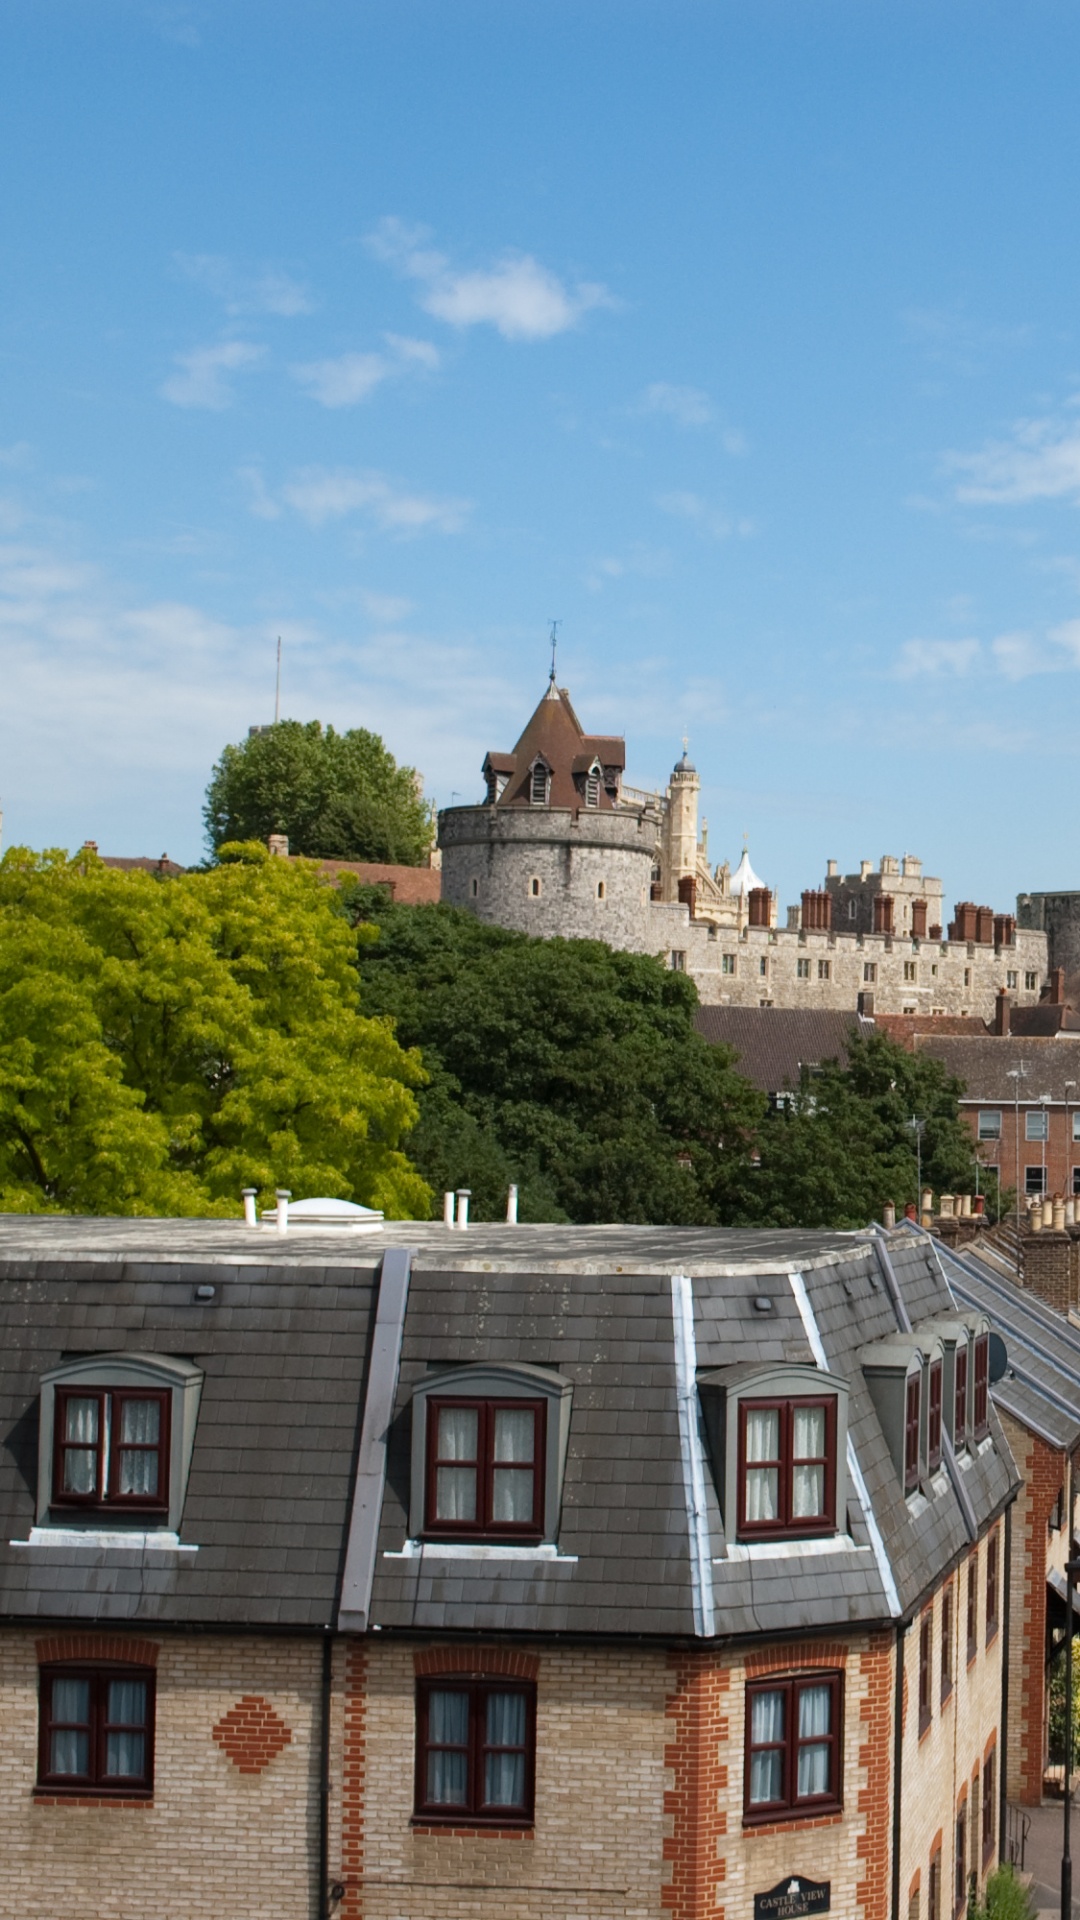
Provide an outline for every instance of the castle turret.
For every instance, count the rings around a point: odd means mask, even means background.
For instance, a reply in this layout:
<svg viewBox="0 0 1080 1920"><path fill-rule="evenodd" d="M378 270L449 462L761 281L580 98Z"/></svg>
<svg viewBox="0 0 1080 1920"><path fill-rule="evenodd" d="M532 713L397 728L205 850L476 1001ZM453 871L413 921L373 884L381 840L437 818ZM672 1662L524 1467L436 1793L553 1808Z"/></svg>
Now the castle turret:
<svg viewBox="0 0 1080 1920"><path fill-rule="evenodd" d="M662 849L661 872L661 899L674 902L680 899L680 882L696 881L698 873L698 804L700 780L697 772L685 751L673 770L667 790Z"/></svg>

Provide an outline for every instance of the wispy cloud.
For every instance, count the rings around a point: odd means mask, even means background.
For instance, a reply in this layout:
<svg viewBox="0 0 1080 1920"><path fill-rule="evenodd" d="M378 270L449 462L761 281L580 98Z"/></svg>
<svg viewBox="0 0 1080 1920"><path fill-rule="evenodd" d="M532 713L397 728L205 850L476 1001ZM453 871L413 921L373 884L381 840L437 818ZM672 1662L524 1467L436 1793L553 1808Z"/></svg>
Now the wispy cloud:
<svg viewBox="0 0 1080 1920"><path fill-rule="evenodd" d="M949 452L943 457L946 470L955 475L955 498L966 503L999 504L1025 503L1043 499L1080 498L1080 424L1075 417L1062 416L1025 419L1016 423L1010 438L988 442L983 448L973 453Z"/></svg>
<svg viewBox="0 0 1080 1920"><path fill-rule="evenodd" d="M221 411L230 406L236 396L229 375L251 370L265 358L265 349L252 343L240 341L228 341L175 356L176 371L167 378L161 389L162 396L178 407Z"/></svg>
<svg viewBox="0 0 1080 1920"><path fill-rule="evenodd" d="M262 313L283 317L292 317L313 312L314 303L307 288L289 274L275 267L264 267L252 273L237 268L226 256L177 252L173 257L177 269L187 279L202 286L223 304L230 315Z"/></svg>
<svg viewBox="0 0 1080 1920"><path fill-rule="evenodd" d="M441 362L439 352L430 342L387 334L385 352L355 352L324 360L295 366L292 370L294 378L325 408L336 409L351 406L368 399L377 388L386 382L410 373L436 370Z"/></svg>
<svg viewBox="0 0 1080 1920"><path fill-rule="evenodd" d="M381 530L404 535L430 530L449 534L461 531L471 511L471 503L461 498L430 496L403 489L381 473L338 468L309 467L298 471L274 494L267 487L260 469L251 466L240 469L239 476L248 489L250 510L258 517L275 520L288 507L314 528L359 515Z"/></svg>
<svg viewBox="0 0 1080 1920"><path fill-rule="evenodd" d="M976 637L956 640L929 640L915 638L904 643L895 670L896 677L901 679L951 677L963 677L972 671L982 657L981 643Z"/></svg>
<svg viewBox="0 0 1080 1920"><path fill-rule="evenodd" d="M636 545L624 553L599 556L591 562L586 575L586 584L590 591L596 592L612 582L629 577L652 579L660 577L670 571L671 555L664 549L655 549L642 545Z"/></svg>
<svg viewBox="0 0 1080 1920"><path fill-rule="evenodd" d="M915 638L904 643L892 669L893 677L904 680L956 678L969 678L977 674L1016 683L1035 676L1080 670L1080 618L1057 625L1041 635L1024 629L1009 630L998 635L985 644L976 637L942 640Z"/></svg>
<svg viewBox="0 0 1080 1920"><path fill-rule="evenodd" d="M681 426L689 428L705 427L715 419L715 409L707 393L699 389L662 382L654 382L646 388L638 404L638 411L666 416Z"/></svg>
<svg viewBox="0 0 1080 1920"><path fill-rule="evenodd" d="M425 229L411 228L394 217L385 218L367 238L370 251L424 288L419 301L426 312L458 328L489 324L508 340L545 340L574 328L586 313L596 308L616 304L608 290L598 283L578 282L571 287L528 253L506 253L490 268L468 270L454 268L447 256L425 244L431 238Z"/></svg>
<svg viewBox="0 0 1080 1920"><path fill-rule="evenodd" d="M0 467L11 469L22 469L28 465L32 456L32 448L29 442L19 441L5 447L0 447Z"/></svg>
<svg viewBox="0 0 1080 1920"><path fill-rule="evenodd" d="M733 517L692 491L675 490L656 495L656 504L664 513L689 522L704 536L713 540L725 540L735 537L748 537L756 531L754 522L746 517Z"/></svg>

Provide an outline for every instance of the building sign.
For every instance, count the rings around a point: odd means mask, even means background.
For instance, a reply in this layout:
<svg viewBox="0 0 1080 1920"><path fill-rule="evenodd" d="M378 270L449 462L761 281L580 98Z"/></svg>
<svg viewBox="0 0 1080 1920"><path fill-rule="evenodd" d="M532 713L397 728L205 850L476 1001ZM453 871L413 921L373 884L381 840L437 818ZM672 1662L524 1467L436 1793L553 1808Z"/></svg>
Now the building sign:
<svg viewBox="0 0 1080 1920"><path fill-rule="evenodd" d="M782 1881L770 1891L754 1894L754 1920L800 1920L804 1916L827 1913L831 1906L831 1882L815 1882L803 1876L794 1875Z"/></svg>

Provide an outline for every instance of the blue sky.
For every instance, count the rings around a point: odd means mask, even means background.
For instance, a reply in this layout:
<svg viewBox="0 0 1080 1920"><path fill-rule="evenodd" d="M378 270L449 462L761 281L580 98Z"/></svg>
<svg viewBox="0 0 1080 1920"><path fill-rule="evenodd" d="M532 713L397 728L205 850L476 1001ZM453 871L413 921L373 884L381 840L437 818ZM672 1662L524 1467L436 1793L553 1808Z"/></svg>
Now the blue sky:
<svg viewBox="0 0 1080 1920"><path fill-rule="evenodd" d="M283 713L376 728L440 803L478 797L484 749L509 747L546 681L548 620L560 618L560 672L588 729L626 732L631 780L661 782L689 733L715 858L750 851L785 904L839 862L913 851L959 896L1005 905L1020 887L1080 885L1071 832L1080 747L1080 250L1077 246L1079 14L1074 5L828 0L391 0L349 5L248 0L5 0L0 6L0 675L0 783L5 840L199 858L203 789L220 747L272 713L275 639L284 636Z"/></svg>

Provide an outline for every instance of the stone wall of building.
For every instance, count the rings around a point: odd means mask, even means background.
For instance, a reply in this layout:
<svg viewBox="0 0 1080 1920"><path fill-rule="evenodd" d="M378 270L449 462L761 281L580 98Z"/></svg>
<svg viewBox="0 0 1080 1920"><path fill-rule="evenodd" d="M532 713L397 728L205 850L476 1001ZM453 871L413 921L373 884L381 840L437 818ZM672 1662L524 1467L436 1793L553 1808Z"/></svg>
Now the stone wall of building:
<svg viewBox="0 0 1080 1920"><path fill-rule="evenodd" d="M9 1630L0 1636L0 1830L3 1835L0 1920L64 1914L91 1920L235 1920L311 1920L317 1856L320 1651L316 1640L165 1635L132 1645L114 1633L46 1634ZM150 1801L79 1801L36 1797L39 1659L102 1659L110 1649L114 1657L156 1662L157 1695L154 1793Z"/></svg>
<svg viewBox="0 0 1080 1920"><path fill-rule="evenodd" d="M448 809L439 815L443 901L470 910L489 923L536 935L600 939L619 949L649 953L658 944L652 936L649 907L653 872L658 856L659 821L650 812L476 807Z"/></svg>
<svg viewBox="0 0 1080 1920"><path fill-rule="evenodd" d="M1020 927L1042 933L1048 941L1048 964L1051 969L1061 967L1068 976L1080 970L1080 892L1038 892L1017 895L1017 920Z"/></svg>

